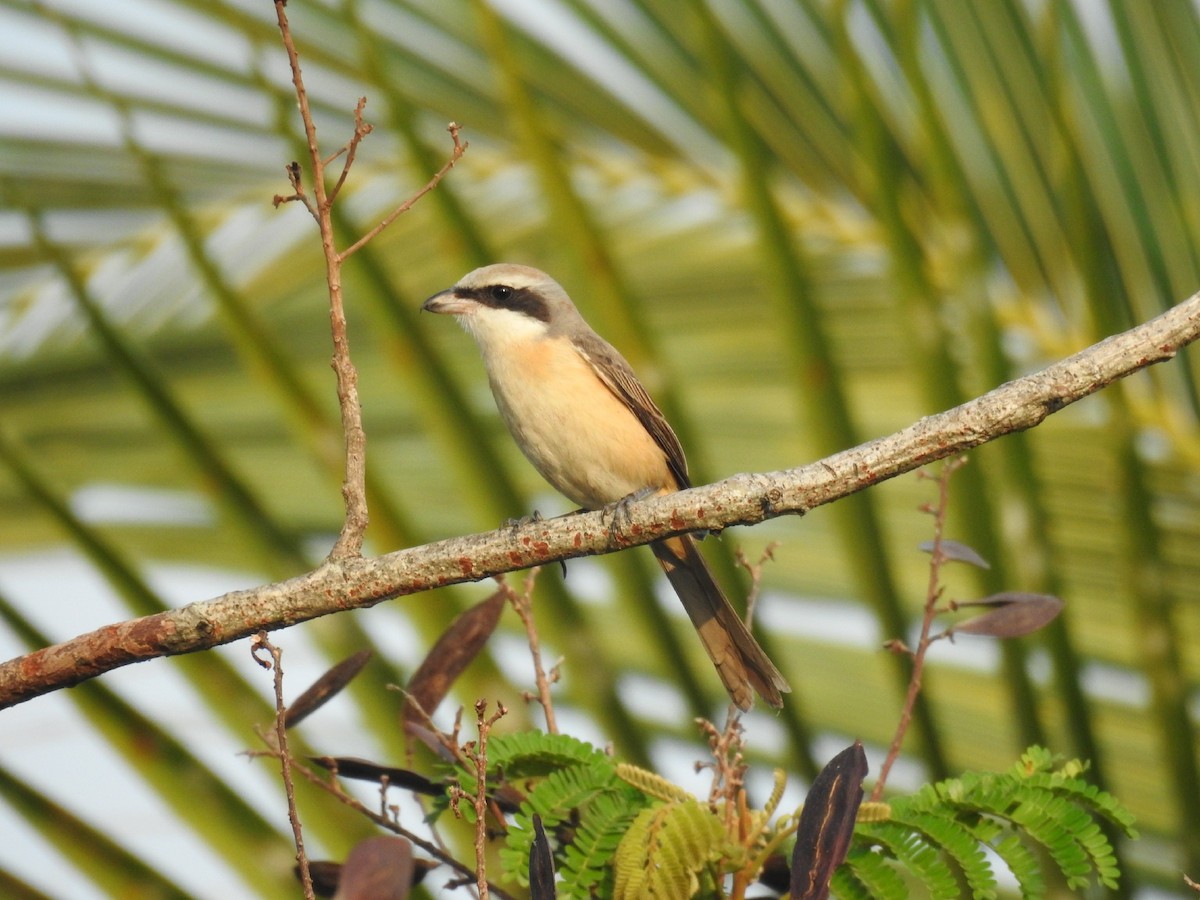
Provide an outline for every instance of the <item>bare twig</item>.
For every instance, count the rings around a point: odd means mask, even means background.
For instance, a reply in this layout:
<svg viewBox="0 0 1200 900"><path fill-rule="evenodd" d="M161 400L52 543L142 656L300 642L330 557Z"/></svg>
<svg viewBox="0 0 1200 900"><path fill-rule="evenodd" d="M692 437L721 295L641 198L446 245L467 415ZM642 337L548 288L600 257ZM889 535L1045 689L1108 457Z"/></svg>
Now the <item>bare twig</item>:
<svg viewBox="0 0 1200 900"><path fill-rule="evenodd" d="M472 797L475 819L475 865L476 885L480 900L487 900L490 892L486 872L487 816L489 803L487 795L487 744L492 726L508 713L503 704L497 703L495 713L487 715L487 700L479 699L475 705L478 740L463 746L462 751L474 765L476 781L475 791Z"/></svg>
<svg viewBox="0 0 1200 900"><path fill-rule="evenodd" d="M550 685L557 680L557 665L548 677L542 662L539 638L533 618L532 609L532 592L540 567L534 567L529 571L520 593L516 592L504 581L500 580L501 587L514 610L524 625L533 663L537 693L536 698L544 711L547 733L558 734L552 699L550 693ZM532 695L526 695L526 699L532 699Z"/></svg>
<svg viewBox="0 0 1200 900"><path fill-rule="evenodd" d="M358 146L365 137L373 131L373 126L363 121L363 112L367 101L367 97L361 97L356 105L354 117L355 121L354 131L351 139L346 146L322 163L326 166L344 153L346 158L337 181L329 193L327 202L332 205L344 184L355 159Z"/></svg>
<svg viewBox="0 0 1200 900"><path fill-rule="evenodd" d="M450 158L426 184L390 213L373 228L340 254L340 259L344 261L390 224L400 215L412 208L415 203L428 193L435 189L448 172L452 169L470 145L460 137L461 126L452 122L446 127L451 136L453 146Z"/></svg>
<svg viewBox="0 0 1200 900"><path fill-rule="evenodd" d="M286 720L286 707L283 697L283 672L281 664L282 650L269 640L265 632L259 632L251 642L251 655L263 668L273 668L275 702L274 745L280 765L288 809L289 821L292 827L301 882L306 900L316 900L307 855L305 850L301 824L296 804L294 783L292 775L292 761L288 748ZM267 651L269 659L258 654L259 649Z"/></svg>
<svg viewBox="0 0 1200 900"><path fill-rule="evenodd" d="M761 590L762 574L765 563L774 560L774 552L779 546L779 541L772 541L763 550L757 562L750 563L743 550L739 547L735 553L736 562L751 576L751 586L746 598L746 612L744 618L747 626L752 626L754 614Z"/></svg>
<svg viewBox="0 0 1200 900"><path fill-rule="evenodd" d="M744 732L739 711L731 705L724 729L718 730L714 724L704 719L695 720L707 738L712 762L696 764L697 771L712 768L713 778L708 800L711 809L723 812L723 825L730 840L747 850L732 871L728 895L729 900L744 900L749 888L756 880L763 862L757 852L775 806L763 811L766 815L752 813L744 780L749 767L744 756ZM777 792L782 793L782 782L778 782Z"/></svg>
<svg viewBox="0 0 1200 900"><path fill-rule="evenodd" d="M328 614L372 606L384 600L568 558L613 551L677 534L755 524L784 514L799 514L1007 434L1033 427L1053 413L1122 377L1168 359L1200 336L1200 297L1199 293L1151 321L1092 346L1041 371L1013 381L949 411L926 418L894 434L792 470L738 475L715 484L632 502L616 536L604 511L575 514L407 549L378 558L330 559L314 571L290 580L232 593L179 609L111 625L0 664L0 709L66 687L134 662L205 649Z"/></svg>
<svg viewBox="0 0 1200 900"><path fill-rule="evenodd" d="M330 559L359 558L369 517L366 499L366 439L358 393L358 373L351 360L342 288L341 268L344 261L438 184L466 150L467 144L460 139L460 127L452 122L449 127L453 146L451 158L427 184L390 214L378 225L341 253L337 252L331 212L356 157L358 146L373 128L362 119L367 98L360 98L355 109L353 134L346 146L328 158L322 157L297 52L285 10L286 0L275 0L277 22L288 58L306 138L315 201L309 199L303 187L299 163L293 162L287 169L293 192L288 196L275 195L275 205L294 200L301 201L317 221L326 265L327 288L330 300L330 321L333 346L332 366L335 372L345 447L345 473L342 490L345 516L339 536L329 554ZM326 189L326 166L344 154L345 158L340 174L331 189Z"/></svg>
<svg viewBox="0 0 1200 900"><path fill-rule="evenodd" d="M288 196L276 194L273 199L273 205L277 208L284 203L296 201L302 203L315 220L319 222L318 212L304 190L302 176L302 168L298 162L292 160L285 168L293 192Z"/></svg>
<svg viewBox="0 0 1200 900"><path fill-rule="evenodd" d="M367 818L380 827L406 839L438 861L468 878L475 879L474 869L460 862L442 847L405 828L394 815L383 814L367 806L343 789L335 771L326 774L317 772L299 760L292 758L290 762L291 769L313 785L331 795L344 805ZM492 895L500 900L516 900L512 896L495 885L489 885ZM252 757L262 755L279 758L279 749L269 743L269 750L246 754Z"/></svg>
<svg viewBox="0 0 1200 900"><path fill-rule="evenodd" d="M949 505L949 482L953 474L967 462L963 456L944 463L937 478L938 498L936 506L924 509L934 516L934 529L927 592L919 638L916 649L912 652L912 670L901 715L893 739L870 798L873 803L881 799L890 770L898 757L911 720L913 709L921 688L924 665L928 649L936 638L931 636L933 620L939 611L938 603L941 597L940 574L945 558L942 548L944 527ZM896 652L911 652L894 640L891 645Z"/></svg>
<svg viewBox="0 0 1200 900"><path fill-rule="evenodd" d="M723 801L727 820L725 824L728 831L733 823L730 817L735 807L736 794L744 788L744 778L747 768L742 751L744 743L744 731L739 713L735 712L727 717L725 728L719 729L707 719L699 718L695 720L708 742L712 762L697 762L695 771L699 772L706 768L711 769L713 776L708 801L713 810Z"/></svg>
<svg viewBox="0 0 1200 900"><path fill-rule="evenodd" d="M299 59L285 11L286 0L275 0L277 22L289 61L306 137L316 204L306 203L317 219L326 263L327 287L330 300L330 322L334 349L332 363L336 378L346 455L345 475L342 490L346 516L340 533L330 553L331 560L359 557L368 520L365 484L365 435L357 389L358 375L350 357L341 281L341 259L336 251L331 212L332 197L327 194L325 184L325 162L320 153L316 130L302 76ZM304 196L297 187L299 179L292 177L295 196ZM360 137L357 126L350 146L355 146ZM348 160L342 174L343 178L349 165Z"/></svg>

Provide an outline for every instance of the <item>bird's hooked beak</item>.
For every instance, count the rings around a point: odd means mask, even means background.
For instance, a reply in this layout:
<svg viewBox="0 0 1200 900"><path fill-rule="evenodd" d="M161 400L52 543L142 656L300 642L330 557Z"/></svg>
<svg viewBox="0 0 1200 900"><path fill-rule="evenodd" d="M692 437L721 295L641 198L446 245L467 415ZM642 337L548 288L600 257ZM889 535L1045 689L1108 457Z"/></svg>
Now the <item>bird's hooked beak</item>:
<svg viewBox="0 0 1200 900"><path fill-rule="evenodd" d="M421 310L439 314L461 315L467 313L475 305L473 301L461 297L456 294L456 288L449 288L431 296L421 305Z"/></svg>

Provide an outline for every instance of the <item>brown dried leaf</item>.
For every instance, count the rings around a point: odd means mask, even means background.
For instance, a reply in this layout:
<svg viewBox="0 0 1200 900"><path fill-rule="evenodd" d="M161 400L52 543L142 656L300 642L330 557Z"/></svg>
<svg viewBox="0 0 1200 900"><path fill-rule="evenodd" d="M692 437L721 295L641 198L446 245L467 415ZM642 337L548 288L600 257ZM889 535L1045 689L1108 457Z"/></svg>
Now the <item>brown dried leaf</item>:
<svg viewBox="0 0 1200 900"><path fill-rule="evenodd" d="M988 612L956 624L947 630L951 634L964 633L1003 638L1019 637L1035 632L1051 622L1061 613L1064 605L1061 599L1051 595L1029 593L1008 592L996 594L976 601L956 603L957 608L976 606L992 607Z"/></svg>
<svg viewBox="0 0 1200 900"><path fill-rule="evenodd" d="M414 880L414 864L411 845L403 838L392 836L379 836L363 840L354 847L342 867L338 888L333 900L407 900Z"/></svg>
<svg viewBox="0 0 1200 900"><path fill-rule="evenodd" d="M335 665L295 699L286 712L284 717L285 727L290 728L298 724L343 689L361 670L371 658L371 650L362 650Z"/></svg>
<svg viewBox="0 0 1200 900"><path fill-rule="evenodd" d="M942 554L947 561L961 562L969 564L985 570L990 569L990 564L979 553L969 546L958 541L943 539L940 545ZM934 541L926 541L919 544L919 549L924 552L933 553Z"/></svg>
<svg viewBox="0 0 1200 900"><path fill-rule="evenodd" d="M430 716L444 698L457 678L482 649L495 629L505 603L505 594L499 590L488 598L467 610L456 618L438 640L409 680L407 692L412 699L405 703L402 720L407 727L409 722L424 723L413 701Z"/></svg>
<svg viewBox="0 0 1200 900"><path fill-rule="evenodd" d="M824 900L828 897L830 881L835 870L847 854L858 808L863 798L862 782L869 771L861 742L857 741L832 759L817 776L806 798L797 827L795 847L793 851L790 893L791 900Z"/></svg>
<svg viewBox="0 0 1200 900"><path fill-rule="evenodd" d="M333 897L337 891L342 869L342 863L331 861L309 861L309 871L315 895L319 897ZM440 865L433 861L418 858L413 860L412 886L419 885L424 879L428 872ZM297 864L293 870L297 880L300 880L300 868Z"/></svg>
<svg viewBox="0 0 1200 900"><path fill-rule="evenodd" d="M444 794L444 788L419 773L406 769L381 765L364 759L351 757L327 757L309 757L313 763L328 770L336 770L340 777L379 783L386 778L390 785L432 796Z"/></svg>

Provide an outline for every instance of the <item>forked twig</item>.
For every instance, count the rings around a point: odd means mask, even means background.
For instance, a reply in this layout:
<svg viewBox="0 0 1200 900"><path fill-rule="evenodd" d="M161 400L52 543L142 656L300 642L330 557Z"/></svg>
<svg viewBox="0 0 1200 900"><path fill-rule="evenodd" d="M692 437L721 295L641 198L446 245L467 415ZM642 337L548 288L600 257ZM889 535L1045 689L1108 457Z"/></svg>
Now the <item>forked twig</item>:
<svg viewBox="0 0 1200 900"><path fill-rule="evenodd" d="M915 651L911 650L899 639L894 639L886 646L894 652L911 654L912 670L901 715L887 755L871 793L870 802L878 802L882 796L890 770L899 755L904 738L910 725L915 703L921 689L924 665L928 649L934 641L931 632L934 619L939 611L938 602L941 596L940 578L942 567L946 559L942 548L944 527L949 504L949 482L952 475L967 462L965 457L958 457L944 463L937 476L938 498L936 506L924 508L934 516L934 527L927 593L919 640Z"/></svg>
<svg viewBox="0 0 1200 900"><path fill-rule="evenodd" d="M306 138L314 199L310 199L304 190L299 163L293 162L287 168L292 193L288 196L276 195L273 200L276 206L289 201L301 201L317 221L325 258L333 350L332 366L335 372L345 447L345 474L342 488L345 516L340 533L328 556L332 561L361 557L362 546L369 519L366 496L365 434L358 394L358 375L350 357L342 290L341 263L435 187L466 150L467 144L460 139L459 126L453 122L449 127L454 146L450 160L424 187L394 210L383 221L341 253L337 252L331 212L333 203L345 183L361 142L373 128L362 119L367 98L360 98L355 109L353 134L345 147L327 158L321 156L317 133L301 71L298 54L285 10L287 0L275 0L277 22L288 58ZM344 154L345 158L339 177L330 189L326 189L326 166Z"/></svg>
<svg viewBox="0 0 1200 900"><path fill-rule="evenodd" d="M432 177L426 184L381 220L378 224L339 254L339 260L343 261L352 255L401 215L411 209L416 202L436 188L441 181L461 158L470 144L460 138L461 126L452 121L447 127L452 139L453 146L450 158Z"/></svg>
<svg viewBox="0 0 1200 900"><path fill-rule="evenodd" d="M286 707L283 697L283 672L281 664L282 651L268 639L266 632L259 632L251 641L251 656L263 668L273 669L275 702L276 711L273 736L273 746L280 764L287 803L289 821L292 827L301 882L306 900L315 900L315 896L308 858L305 850L301 824L296 804L294 783L292 775L292 761L288 746L287 730L285 722ZM269 655L269 659L259 655L259 650L265 650Z"/></svg>
<svg viewBox="0 0 1200 900"><path fill-rule="evenodd" d="M558 734L550 687L558 678L558 669L557 664L548 675L542 661L539 638L532 612L532 592L540 567L535 567L529 570L520 593L516 592L502 579L497 579L509 602L524 625L533 663L537 693L536 697L545 715L547 733ZM533 695L526 693L526 699L534 699Z"/></svg>
<svg viewBox="0 0 1200 900"><path fill-rule="evenodd" d="M476 886L480 900L486 900L489 896L489 884L486 873L487 817L489 803L487 795L487 744L492 726L507 714L508 710L502 703L497 703L495 713L487 715L487 700L481 699L475 702L476 722L478 736L477 741L463 745L462 750L475 769L476 785L471 800L475 817L475 867ZM457 801L464 795L460 789L450 794L452 806L457 814Z"/></svg>

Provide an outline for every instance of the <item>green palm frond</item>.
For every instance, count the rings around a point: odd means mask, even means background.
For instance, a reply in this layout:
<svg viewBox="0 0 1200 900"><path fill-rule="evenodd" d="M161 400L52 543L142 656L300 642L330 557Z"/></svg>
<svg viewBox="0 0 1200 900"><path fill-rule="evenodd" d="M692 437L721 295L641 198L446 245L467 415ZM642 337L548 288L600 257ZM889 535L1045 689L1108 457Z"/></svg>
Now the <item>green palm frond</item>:
<svg viewBox="0 0 1200 900"><path fill-rule="evenodd" d="M327 154L349 138L359 95L373 124L336 215L343 246L426 180L448 153L444 124L459 121L472 147L451 176L349 263L345 284L367 429L371 553L495 526L508 517L562 510L503 433L472 348L456 330L416 315L421 300L479 264L511 258L553 271L597 329L627 354L678 429L698 483L737 472L788 468L912 422L1155 314L1200 286L1200 108L1200 15L1193 4L984 0L736 2L524 3L293 0L288 4ZM314 225L296 203L272 209L288 161L302 157L299 122L270 2L171 0L86 5L4 0L0 19L0 575L5 656L22 653L31 634L58 641L122 616L301 571L321 556L340 523L341 440L328 362L327 302ZM1038 429L979 449L954 483L952 536L973 545L993 566L947 585L956 597L1019 589L1063 596L1066 614L1041 636L993 649L967 637L933 664L908 751L930 777L1003 767L1033 742L1092 762L1091 780L1129 805L1153 849L1135 854L1132 883L1173 884L1180 867L1200 875L1200 780L1194 700L1200 661L1200 385L1189 353L1056 416ZM750 717L748 746L763 765L817 772L814 736L835 732L881 746L891 737L906 665L875 647L903 635L923 596L926 485L905 478L795 521L775 521L704 543L725 584L747 586L731 552L783 542L764 574L759 630L796 691L777 722ZM691 717L714 714L719 690L685 623L654 600L655 572L642 553L542 573L536 614L547 657L564 656L560 704L639 765L696 736ZM351 691L356 735L380 752L401 754L396 684L473 593L448 590L282 633L313 652L304 674L367 646L377 657ZM138 666L139 677L177 671L196 688L196 716L251 747L269 688L235 653ZM77 728L138 769L138 727L193 752L180 724L150 712L115 678L107 696L79 692ZM84 604L49 571L35 590L6 583L6 564L63 545L88 562L117 605ZM516 711L528 680L503 655L481 657L458 687L458 699L500 698ZM167 890L198 890L160 860L118 854L79 831L98 867L149 866ZM286 837L254 885L266 896L292 896ZM54 892L52 882L0 848L0 878ZM48 799L0 721L0 764ZM73 815L95 822L103 799L60 772ZM186 764L217 798L233 777L204 754ZM331 856L343 848L336 814L313 797ZM347 752L316 719L302 736L318 752ZM167 769L149 766L143 781L174 808ZM268 815L235 870L285 825ZM195 838L223 855L237 852L202 832Z"/></svg>

